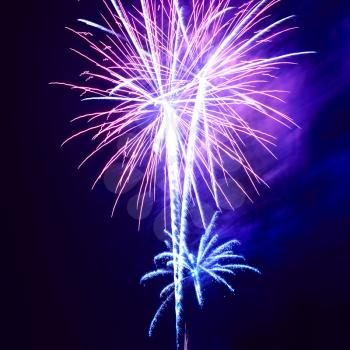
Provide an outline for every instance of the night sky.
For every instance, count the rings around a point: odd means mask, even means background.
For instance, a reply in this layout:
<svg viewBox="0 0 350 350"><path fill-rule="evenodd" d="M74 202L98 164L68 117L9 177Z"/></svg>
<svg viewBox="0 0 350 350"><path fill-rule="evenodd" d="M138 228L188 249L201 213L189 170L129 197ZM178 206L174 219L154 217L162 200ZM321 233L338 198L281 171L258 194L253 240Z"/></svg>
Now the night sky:
<svg viewBox="0 0 350 350"><path fill-rule="evenodd" d="M9 155L9 171L12 184L1 184L8 197L5 216L9 234L15 237L16 247L13 304L11 308L11 343L14 349L53 350L174 349L174 318L172 310L166 312L152 340L147 337L148 325L159 303L158 294L160 285L156 282L144 287L138 284L141 275L152 268L152 257L163 249L163 244L153 232L155 215L152 211L138 232L137 222L128 212L128 195L123 196L115 217L110 217L114 197L103 182L91 191L91 185L104 159L96 159L78 171L76 166L90 148L89 139L80 139L61 149L60 143L76 129L68 121L89 108L80 103L78 94L48 84L52 81L78 81L78 74L88 68L87 64L67 49L82 44L63 27L75 25L76 18L96 18L102 2L97 0L27 1L10 14L11 31L16 37L10 40L15 84L12 95L15 99L9 114L3 116L3 120L10 120L12 125L3 129L3 137L8 138L5 150ZM208 286L206 304L201 312L190 294L187 299L186 313L190 350L291 350L350 349L349 331L350 323L350 207L350 3L345 0L286 0L277 8L283 14L297 14L296 23L301 29L292 35L291 42L299 49L316 50L318 54L302 60L303 81L295 92L295 116L301 126L298 145L292 149L298 156L280 159L281 171L269 189L264 189L253 205L247 204L237 211L236 234L242 242L241 250L251 265L259 267L263 272L261 276L248 273L240 274L235 282L238 291L234 297L218 286Z"/></svg>

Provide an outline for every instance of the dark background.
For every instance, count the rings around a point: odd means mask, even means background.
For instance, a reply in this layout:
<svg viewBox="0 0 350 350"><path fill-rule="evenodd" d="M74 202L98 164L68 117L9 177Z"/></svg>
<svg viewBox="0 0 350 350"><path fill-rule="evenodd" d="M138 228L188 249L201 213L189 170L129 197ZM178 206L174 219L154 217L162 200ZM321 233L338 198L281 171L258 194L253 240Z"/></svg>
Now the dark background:
<svg viewBox="0 0 350 350"><path fill-rule="evenodd" d="M13 304L8 322L12 327L10 349L52 350L174 349L174 322L172 311L166 312L153 339L148 339L146 330L158 303L156 283L144 288L138 284L139 277L150 269L153 255L163 247L146 222L137 232L137 222L128 215L122 202L113 220L109 216L114 197L101 185L89 192L96 170L94 164L76 172L76 166L83 155L88 142L82 140L62 149L59 144L73 131L68 121L82 111L77 94L47 84L51 81L76 81L78 73L86 69L85 62L71 54L67 48L81 44L63 28L74 24L77 17L94 18L99 1L25 1L10 13L8 31L15 35L7 52L15 66L13 95L15 100L6 118L14 123L1 134L7 141L5 150L9 155L10 184L4 183L2 188L8 196L6 218L10 235L15 237L16 247ZM349 84L350 40L350 7L347 1L285 0L278 11L298 14L297 24L302 28L294 37L299 48L317 50L319 54L307 62L309 78L304 88L311 100L305 106L302 159L296 171L284 175L252 208L246 219L255 223L254 230L244 244L244 252L251 264L264 270L261 277L245 273L236 280L237 296L231 296L219 287L208 289L208 299L203 311L199 312L191 298L186 306L191 350L226 350L350 349L349 333L350 293L349 271L350 225L349 209L350 151L350 88Z"/></svg>

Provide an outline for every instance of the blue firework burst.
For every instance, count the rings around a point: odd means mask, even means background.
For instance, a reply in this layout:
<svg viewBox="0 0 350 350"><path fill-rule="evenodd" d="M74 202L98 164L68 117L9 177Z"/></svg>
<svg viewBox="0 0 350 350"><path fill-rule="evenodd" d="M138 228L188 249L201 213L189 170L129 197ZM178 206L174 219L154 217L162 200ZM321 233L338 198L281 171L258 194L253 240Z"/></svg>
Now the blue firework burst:
<svg viewBox="0 0 350 350"><path fill-rule="evenodd" d="M198 304L202 307L204 302L203 291L204 284L208 281L213 281L223 285L228 288L231 292L235 291L229 278L236 275L236 271L249 270L260 274L259 270L244 263L244 256L235 254L234 247L238 245L240 241L234 240L220 242L218 233L215 232L215 225L219 213L215 213L212 218L210 223L200 239L197 251L192 253L186 245L184 257L174 256L172 248L171 240L166 242L168 250L155 256L154 261L156 269L147 273L141 278L141 284L157 277L174 275L174 265L177 259L183 259L182 263L184 267L185 272L181 281L183 285L188 282L193 283ZM148 335L152 335L155 326L162 313L174 297L175 291L175 283L173 282L168 284L161 290L160 295L162 302L155 315L151 323ZM167 233L171 238L171 233Z"/></svg>

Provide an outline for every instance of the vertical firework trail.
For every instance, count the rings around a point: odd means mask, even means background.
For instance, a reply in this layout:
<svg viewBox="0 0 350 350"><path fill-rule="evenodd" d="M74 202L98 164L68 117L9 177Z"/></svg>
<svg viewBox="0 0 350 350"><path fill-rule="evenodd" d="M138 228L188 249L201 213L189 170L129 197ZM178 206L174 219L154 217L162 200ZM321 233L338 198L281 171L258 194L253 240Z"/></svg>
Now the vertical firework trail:
<svg viewBox="0 0 350 350"><path fill-rule="evenodd" d="M105 110L80 116L74 120L85 120L89 126L66 140L91 132L97 147L84 159L83 164L98 152L128 136L127 141L113 154L96 179L95 185L111 166L119 160L123 160L123 169L116 186L117 195L113 212L123 191L137 166L144 169L137 204L141 213L146 194L156 198L157 169L162 169L164 176L164 204L169 199L170 229L164 228L169 235L168 250L154 257L157 269L143 276L142 282L157 276L172 275L174 280L161 291L161 298L165 298L151 323L150 333L167 305L174 299L175 304L177 348L182 349L185 340L183 307L184 287L192 280L199 305L203 304L203 283L209 278L234 291L227 278L235 274L235 270L257 270L247 265L237 264L232 260L244 258L232 252L237 241L231 240L219 244L219 236L215 231L222 200L234 207L227 195L227 186L222 185L219 179L229 180L250 199L247 186L256 191L259 184L266 184L254 170L249 161L246 148L250 143L272 154L275 138L261 126L271 121L290 127L294 124L291 118L278 109L285 91L271 87L278 77L281 68L291 64L290 58L312 52L296 52L274 55L272 45L279 36L297 28L284 26L293 16L270 22L269 11L281 0L252 0L245 3L227 0L190 0L185 10L177 0L139 0L138 6L130 5L126 8L120 0L103 0L107 14L101 14L102 24L80 19L83 24L98 30L96 35L89 32L70 29L87 44L88 52L74 51L91 63L95 70L81 73L86 80L83 85L59 83L81 91L84 101L104 102ZM192 207L196 207L200 215L204 231L196 251L189 250L191 225L189 212ZM218 211L209 221L202 205L204 194L209 194ZM227 163L234 162L242 169L241 175L232 176Z"/></svg>

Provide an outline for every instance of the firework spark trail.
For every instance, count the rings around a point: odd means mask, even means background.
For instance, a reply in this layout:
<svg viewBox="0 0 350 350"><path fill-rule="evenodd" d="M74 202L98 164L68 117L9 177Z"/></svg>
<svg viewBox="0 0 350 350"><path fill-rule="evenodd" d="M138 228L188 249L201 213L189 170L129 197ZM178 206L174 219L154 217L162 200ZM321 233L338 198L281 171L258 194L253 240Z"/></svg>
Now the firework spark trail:
<svg viewBox="0 0 350 350"><path fill-rule="evenodd" d="M181 209L180 194L179 169L178 162L178 146L176 130L177 130L175 116L176 118L175 112L168 107L167 115L168 123L172 123L167 126L166 144L168 156L167 157L167 165L169 181L169 192L171 216L171 228L172 248L174 259L174 263L173 267L174 273L174 285L179 285L178 265L179 247L177 239L179 233L180 219L180 207ZM176 334L180 334L181 332L179 321L176 324ZM180 319L179 309L175 307L176 320ZM177 296L175 292L175 298L177 302Z"/></svg>
<svg viewBox="0 0 350 350"><path fill-rule="evenodd" d="M275 72L284 65L291 64L290 58L312 52L296 52L273 56L264 47L295 27L280 27L294 16L286 17L264 26L269 17L269 11L280 0L252 0L237 8L229 6L230 0L210 0L204 5L204 1L194 0L188 17L177 0L140 0L140 8L132 7L127 11L120 0L103 0L107 10L107 16L102 15L103 24L81 19L80 23L98 30L105 35L102 40L89 33L70 30L84 40L92 54L73 50L92 64L97 71L84 71L81 76L86 79L85 85L62 84L81 91L84 100L111 103L112 107L104 111L82 115L74 120L86 120L89 126L66 141L91 132L97 145L81 164L127 135L127 141L112 156L105 165L96 180L95 185L116 161L123 159L123 170L116 186L117 195L113 212L125 187L137 167L144 167L144 175L142 179L137 204L141 213L146 194L155 191L157 169L164 166L165 182L164 201L169 197L170 205L172 251L177 342L179 348L182 336L182 314L183 286L189 258L187 245L190 207L193 202L199 210L204 228L206 223L198 182L202 182L212 196L215 204L219 210L221 198L233 207L223 186L218 182L219 176L229 179L249 198L248 190L230 172L225 158L241 167L252 188L258 192L258 184L266 184L253 169L245 152L246 140L251 139L265 150L273 155L274 136L254 126L250 115L257 115L289 127L293 123L292 119L275 107L276 103L283 102L282 95L285 91L268 88L268 84L275 78ZM198 300L201 301L201 291L198 278L193 278Z"/></svg>

